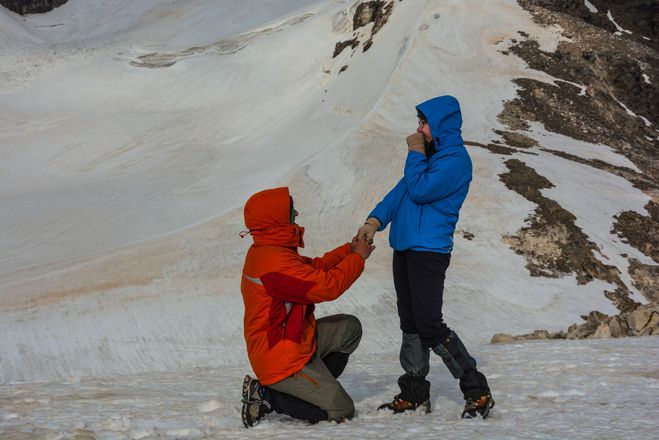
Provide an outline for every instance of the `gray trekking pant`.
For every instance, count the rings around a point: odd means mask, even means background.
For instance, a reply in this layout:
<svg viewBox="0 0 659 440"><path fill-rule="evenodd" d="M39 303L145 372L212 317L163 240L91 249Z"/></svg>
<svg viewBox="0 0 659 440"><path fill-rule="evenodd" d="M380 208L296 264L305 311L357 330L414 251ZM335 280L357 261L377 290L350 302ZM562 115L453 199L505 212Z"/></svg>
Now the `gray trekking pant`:
<svg viewBox="0 0 659 440"><path fill-rule="evenodd" d="M351 315L340 314L321 318L317 320L317 347L316 352L302 370L268 387L273 390L293 396L310 403L327 412L329 421L343 417L350 418L354 415L355 410L353 401L322 360L332 353L342 353L348 355L354 352L360 342L362 333L361 324L357 318Z"/></svg>

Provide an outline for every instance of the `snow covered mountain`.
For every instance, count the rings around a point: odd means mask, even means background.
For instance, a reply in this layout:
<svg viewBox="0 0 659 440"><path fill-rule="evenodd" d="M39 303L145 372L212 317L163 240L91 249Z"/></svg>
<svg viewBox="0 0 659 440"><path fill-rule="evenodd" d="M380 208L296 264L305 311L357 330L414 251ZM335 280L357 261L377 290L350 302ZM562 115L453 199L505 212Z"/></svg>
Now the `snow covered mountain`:
<svg viewBox="0 0 659 440"><path fill-rule="evenodd" d="M306 231L304 255L317 255L351 238L372 207L401 176L406 147L404 137L416 129L414 105L432 96L451 93L461 101L464 119L463 134L474 164L474 179L459 222L446 288L445 318L472 345L487 343L493 334L565 329L593 309L610 315L659 298L658 54L653 2L509 0L418 0L367 2L348 0L133 1L71 0L46 14L21 16L0 7L0 354L0 383L216 368L249 372L242 334L242 301L239 291L240 270L250 238L241 239L243 202L256 190L289 185ZM386 234L380 234L363 276L339 301L318 306L318 316L338 312L354 313L362 320L365 335L359 352L366 359L391 358L393 375L400 340Z"/></svg>

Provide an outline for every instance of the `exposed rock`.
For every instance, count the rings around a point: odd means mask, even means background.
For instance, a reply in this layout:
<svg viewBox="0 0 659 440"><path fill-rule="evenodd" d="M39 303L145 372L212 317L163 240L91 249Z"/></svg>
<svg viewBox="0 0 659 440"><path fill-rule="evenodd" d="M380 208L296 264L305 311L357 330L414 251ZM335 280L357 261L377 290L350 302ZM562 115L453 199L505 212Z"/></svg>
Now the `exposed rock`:
<svg viewBox="0 0 659 440"><path fill-rule="evenodd" d="M515 341L532 340L566 339L566 332L556 332L552 333L545 330L535 330L534 332L527 334L515 336L509 334L501 333L495 334L492 338L490 342L491 344L500 343L506 343Z"/></svg>
<svg viewBox="0 0 659 440"><path fill-rule="evenodd" d="M621 326L620 321L618 317L612 317L612 318L609 322L609 328L610 336L614 338L622 337L624 333L626 333Z"/></svg>
<svg viewBox="0 0 659 440"><path fill-rule="evenodd" d="M658 42L656 38L659 31L659 4L654 0L627 0L623 1L607 0L590 0L597 10L596 12L588 9L583 0L527 0L526 3L539 6L575 17L587 23L605 30L610 33L619 32L606 14L610 11L616 22L624 29L631 31L631 33L619 33L620 35L654 47L655 50L659 50ZM648 37L648 41L643 36Z"/></svg>
<svg viewBox="0 0 659 440"><path fill-rule="evenodd" d="M372 37L365 42L363 48L363 52L365 52L369 50L373 43L373 41Z"/></svg>
<svg viewBox="0 0 659 440"><path fill-rule="evenodd" d="M644 327L639 333L640 336L651 335L655 335L659 334L659 312L655 312L650 315L650 318Z"/></svg>
<svg viewBox="0 0 659 440"><path fill-rule="evenodd" d="M502 145L491 143L489 144L488 144L484 147L493 153L498 154L507 155L511 155L516 152L518 151L516 150Z"/></svg>
<svg viewBox="0 0 659 440"><path fill-rule="evenodd" d="M549 332L545 330L535 330L533 333L525 335L524 334L522 338L531 340L538 339L549 339L551 338Z"/></svg>
<svg viewBox="0 0 659 440"><path fill-rule="evenodd" d="M595 339L600 338L607 338L611 337L611 332L608 324L604 323L603 323L598 326L598 327L593 335L588 337L590 337Z"/></svg>
<svg viewBox="0 0 659 440"><path fill-rule="evenodd" d="M626 287L624 288L618 287L613 291L608 291L608 290L604 292L605 297L609 299L621 312L629 311L634 309L641 304L632 299L629 295L629 291Z"/></svg>
<svg viewBox="0 0 659 440"><path fill-rule="evenodd" d="M656 26L649 36L654 42L650 45L646 39L614 35L615 29L605 13L610 9L622 17L624 11L638 14L632 22L646 20L650 2L600 2L601 14L591 14L582 1L518 0L521 5L532 13L535 21L546 26L560 26L567 38L560 43L554 52L542 52L537 41L527 39L516 43L509 51L526 61L532 69L543 71L566 82L558 81L553 85L525 78L514 81L520 87L518 99L507 102L499 119L514 130L527 130L529 121L541 122L547 130L592 143L611 146L636 164L646 180L659 184L659 151L656 147L657 135L654 128L659 122L659 77L659 57L656 46L658 40L652 37L656 32ZM592 19L596 15L601 19L601 23L595 24Z"/></svg>
<svg viewBox="0 0 659 440"><path fill-rule="evenodd" d="M602 324L607 324L609 320L609 316L597 311L593 311L588 315L581 316L587 323L580 325L572 325L568 330L566 338L569 339L581 339L590 338L595 334Z"/></svg>
<svg viewBox="0 0 659 440"><path fill-rule="evenodd" d="M639 262L638 260L632 258L628 260L630 261L629 273L633 280L633 284L650 302L659 302L659 265L646 265Z"/></svg>
<svg viewBox="0 0 659 440"><path fill-rule="evenodd" d="M524 149L533 148L539 146L537 141L521 133L507 131L495 130L495 133L503 137L505 143L510 146Z"/></svg>
<svg viewBox="0 0 659 440"><path fill-rule="evenodd" d="M358 5L353 16L353 32L360 28L365 26L370 23L374 23L368 36L362 35L367 39L364 41L362 53L368 51L373 43L373 37L388 21L393 11L394 3L393 1L386 2L382 0L362 2ZM339 55L347 46L351 46L354 50L360 42L355 34L352 39L336 43L333 55L333 58Z"/></svg>
<svg viewBox="0 0 659 440"><path fill-rule="evenodd" d="M375 0L361 3L357 8L353 18L353 31L370 23L374 23L372 31L372 35L376 34L387 22L393 9L393 2L386 2L382 0Z"/></svg>
<svg viewBox="0 0 659 440"><path fill-rule="evenodd" d="M527 257L527 266L532 276L558 277L567 274L574 273L579 284L585 284L595 279L600 279L614 284L619 287L612 293L615 305L622 311L636 306L635 302L625 299L629 294L628 289L621 280L619 271L616 267L605 265L595 256L595 252L599 252L598 248L575 223L576 217L562 207L555 201L543 196L540 190L554 186L551 182L521 161L513 159L504 162L510 171L500 176L500 180L510 189L518 193L538 206L528 221L529 225L524 227L515 234L503 238L518 254Z"/></svg>
<svg viewBox="0 0 659 440"><path fill-rule="evenodd" d="M635 332L639 332L643 330L650 321L651 311L646 308L639 308L631 312L627 320L630 330Z"/></svg>
<svg viewBox="0 0 659 440"><path fill-rule="evenodd" d="M645 207L650 215L644 216L635 211L626 211L621 213L615 217L616 221L612 231L616 233L625 241L653 259L655 262L659 263L659 205L651 200Z"/></svg>
<svg viewBox="0 0 659 440"><path fill-rule="evenodd" d="M341 42L336 43L335 49L333 54L333 58L336 58L346 47L350 47L354 50L359 44L358 38L355 38Z"/></svg>
<svg viewBox="0 0 659 440"><path fill-rule="evenodd" d="M581 316L585 323L572 325L568 328L567 333L563 332L550 333L545 330L537 330L530 334L514 336L507 334L500 333L493 336L491 343L500 343L532 339L585 339L629 337L634 336L659 335L659 302L642 305L638 305L635 309L623 312L615 316L609 316L600 312L593 311L588 315Z"/></svg>
<svg viewBox="0 0 659 440"><path fill-rule="evenodd" d="M492 337L490 342L491 344L502 343L512 342L514 339L513 335L502 333L497 333Z"/></svg>
<svg viewBox="0 0 659 440"><path fill-rule="evenodd" d="M66 3L69 0L0 0L0 4L12 11L22 15L36 13L42 13L47 12Z"/></svg>

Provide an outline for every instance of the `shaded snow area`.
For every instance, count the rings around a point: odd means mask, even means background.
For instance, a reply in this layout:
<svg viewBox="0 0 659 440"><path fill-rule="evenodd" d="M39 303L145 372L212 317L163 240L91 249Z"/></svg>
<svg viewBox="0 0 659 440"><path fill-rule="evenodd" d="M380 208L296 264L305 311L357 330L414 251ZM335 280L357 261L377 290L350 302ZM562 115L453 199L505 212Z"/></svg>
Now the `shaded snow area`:
<svg viewBox="0 0 659 440"><path fill-rule="evenodd" d="M611 340L547 341L476 347L481 369L488 375L496 404L488 420L460 420L462 401L457 384L437 357L431 358L431 414L390 415L375 411L377 406L397 393L396 380L400 372L395 354L378 357L361 354L359 349L352 357L341 381L355 401L357 414L354 420L338 425L330 421L312 425L277 414L267 415L258 426L245 431L240 420L240 387L245 370L237 367L93 378L70 378L65 381L0 385L0 438L23 439L39 438L58 439L76 438L131 439L193 439L202 438L235 439L253 438L284 439L298 438L313 439L439 438L444 439L597 439L654 438L656 434L656 410L659 404L659 337Z"/></svg>

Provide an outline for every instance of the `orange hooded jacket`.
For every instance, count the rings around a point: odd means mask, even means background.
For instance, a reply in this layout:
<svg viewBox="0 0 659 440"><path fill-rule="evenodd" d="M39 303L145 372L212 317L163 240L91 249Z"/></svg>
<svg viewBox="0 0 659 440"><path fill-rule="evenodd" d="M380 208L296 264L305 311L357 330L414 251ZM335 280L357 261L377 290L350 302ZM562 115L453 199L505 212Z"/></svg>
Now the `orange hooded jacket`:
<svg viewBox="0 0 659 440"><path fill-rule="evenodd" d="M363 256L351 251L349 242L319 258L313 259L299 255L297 248L303 246L303 228L291 222L293 209L288 189L284 187L262 191L253 195L246 203L244 209L245 223L255 241L247 253L242 275L241 288L245 310L244 319L244 332L249 360L258 379L265 386L278 382L301 370L314 353L316 349L314 304L335 299L345 292L362 273L364 266Z"/></svg>

